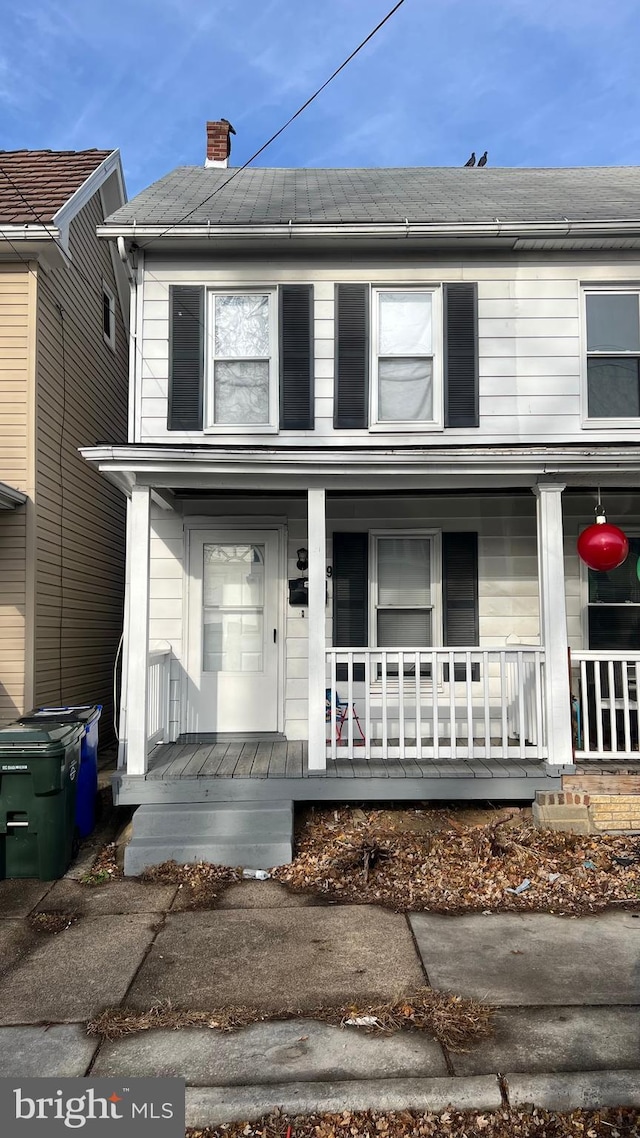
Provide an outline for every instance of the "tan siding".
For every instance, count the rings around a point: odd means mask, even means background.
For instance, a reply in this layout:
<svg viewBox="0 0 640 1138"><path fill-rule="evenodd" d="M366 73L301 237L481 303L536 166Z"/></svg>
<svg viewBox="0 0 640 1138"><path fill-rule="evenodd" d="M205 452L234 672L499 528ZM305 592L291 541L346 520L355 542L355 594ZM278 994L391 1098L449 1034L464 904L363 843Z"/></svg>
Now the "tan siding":
<svg viewBox="0 0 640 1138"><path fill-rule="evenodd" d="M116 299L116 353L103 340L101 291L103 279L118 296L108 246L95 238L95 229L102 219L98 194L72 223L70 238L73 266L55 271L41 283L38 311L37 520L37 604L36 609L35 702L99 702L105 706L101 735L105 739L112 725L112 672L122 625L124 582L125 502L123 496L79 457L78 448L99 441L126 442L126 400L127 346L123 324Z"/></svg>
<svg viewBox="0 0 640 1138"><path fill-rule="evenodd" d="M30 284L28 267L24 264L0 265L0 480L17 489L28 491L29 338ZM0 511L0 725L9 722L24 710L27 507L9 511Z"/></svg>

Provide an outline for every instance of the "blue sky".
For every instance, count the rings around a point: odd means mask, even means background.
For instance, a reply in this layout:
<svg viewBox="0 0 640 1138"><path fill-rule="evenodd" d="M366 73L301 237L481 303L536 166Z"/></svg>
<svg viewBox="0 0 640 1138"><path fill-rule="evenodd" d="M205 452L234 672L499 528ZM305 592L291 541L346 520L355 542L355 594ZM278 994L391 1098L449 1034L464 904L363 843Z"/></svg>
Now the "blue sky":
<svg viewBox="0 0 640 1138"><path fill-rule="evenodd" d="M640 164L640 2L634 0L504 0L405 0L403 7L312 107L258 160L264 166L462 165L471 150L488 150L492 166ZM392 0L25 0L0 0L0 145L2 149L120 147L130 197L177 165L203 163L206 119L226 116L237 129L231 164L242 164L336 67L392 5Z"/></svg>

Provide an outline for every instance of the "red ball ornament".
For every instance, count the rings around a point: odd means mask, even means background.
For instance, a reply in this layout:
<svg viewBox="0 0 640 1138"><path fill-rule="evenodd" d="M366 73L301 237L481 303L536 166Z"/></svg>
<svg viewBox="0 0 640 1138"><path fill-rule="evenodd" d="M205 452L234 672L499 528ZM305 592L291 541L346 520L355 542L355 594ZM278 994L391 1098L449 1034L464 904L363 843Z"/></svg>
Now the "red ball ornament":
<svg viewBox="0 0 640 1138"><path fill-rule="evenodd" d="M628 556L629 548L629 542L623 531L616 526L608 523L602 514L594 524L588 527L580 534L577 544L578 554L588 567L595 571L604 572L613 570L622 565Z"/></svg>

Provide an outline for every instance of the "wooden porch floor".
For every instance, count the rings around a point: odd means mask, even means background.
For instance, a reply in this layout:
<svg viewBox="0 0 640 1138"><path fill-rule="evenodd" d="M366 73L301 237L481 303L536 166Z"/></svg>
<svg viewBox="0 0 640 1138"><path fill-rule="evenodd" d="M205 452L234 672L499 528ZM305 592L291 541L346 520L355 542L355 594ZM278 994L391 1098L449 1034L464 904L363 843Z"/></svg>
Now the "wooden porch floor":
<svg viewBox="0 0 640 1138"><path fill-rule="evenodd" d="M326 771L308 770L307 741L288 741L284 739L256 739L247 737L213 742L177 742L173 744L158 744L150 754L147 780L202 779L299 779L444 778L515 778L538 777L546 769L543 763L525 760L431 760L367 758L355 754L352 760L341 756L334 762L328 759Z"/></svg>

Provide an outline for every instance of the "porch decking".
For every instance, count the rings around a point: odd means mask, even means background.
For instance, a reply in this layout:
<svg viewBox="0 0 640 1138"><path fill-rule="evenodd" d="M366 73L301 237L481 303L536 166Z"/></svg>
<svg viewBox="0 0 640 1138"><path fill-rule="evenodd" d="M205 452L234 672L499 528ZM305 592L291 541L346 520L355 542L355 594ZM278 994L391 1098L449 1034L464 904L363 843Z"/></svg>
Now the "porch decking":
<svg viewBox="0 0 640 1138"><path fill-rule="evenodd" d="M471 759L448 761L372 758L355 754L351 760L341 756L324 770L308 770L307 742L274 738L233 738L226 740L159 744L151 751L146 776L131 776L119 771L114 778L114 796L117 804L288 799L294 800L350 801L453 799L533 800L536 790L557 790L564 767L551 770L544 762L527 760Z"/></svg>

